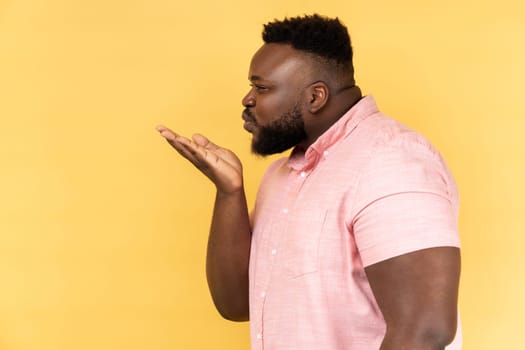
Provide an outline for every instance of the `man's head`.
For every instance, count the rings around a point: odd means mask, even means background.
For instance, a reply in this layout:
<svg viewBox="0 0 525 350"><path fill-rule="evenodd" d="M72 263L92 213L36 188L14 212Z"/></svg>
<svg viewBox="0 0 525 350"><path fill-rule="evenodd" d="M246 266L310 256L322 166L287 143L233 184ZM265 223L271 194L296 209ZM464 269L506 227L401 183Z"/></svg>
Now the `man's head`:
<svg viewBox="0 0 525 350"><path fill-rule="evenodd" d="M251 61L249 76L252 88L242 101L246 108L243 114L246 129L253 134L252 149L254 153L265 155L281 152L294 146L301 144L307 147L337 119L341 116L340 102L334 101L335 96L350 89L354 86L351 43L346 27L339 20L313 15L301 17L287 18L281 21L276 20L265 25L263 32L264 45L256 52Z"/></svg>
<svg viewBox="0 0 525 350"><path fill-rule="evenodd" d="M281 21L277 20L267 23L264 27L262 38L266 44L272 43L289 45L296 50L308 55L317 65L318 70L327 74L331 74L333 79L347 79L353 76L353 65L352 61L353 53L350 38L346 27L340 22L338 18L328 18L315 14L310 16L287 18Z"/></svg>

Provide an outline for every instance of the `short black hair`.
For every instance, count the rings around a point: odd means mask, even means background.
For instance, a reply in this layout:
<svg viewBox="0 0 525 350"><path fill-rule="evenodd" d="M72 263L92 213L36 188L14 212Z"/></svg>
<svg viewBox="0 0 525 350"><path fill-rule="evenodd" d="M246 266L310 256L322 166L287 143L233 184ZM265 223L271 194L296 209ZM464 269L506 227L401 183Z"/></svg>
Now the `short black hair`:
<svg viewBox="0 0 525 350"><path fill-rule="evenodd" d="M264 25L262 36L265 43L273 43L288 44L297 50L316 55L320 57L336 63L342 66L349 67L353 72L352 63L352 58L353 54L350 37L346 26L341 23L338 18L330 18L316 14L287 18L283 20L275 20Z"/></svg>

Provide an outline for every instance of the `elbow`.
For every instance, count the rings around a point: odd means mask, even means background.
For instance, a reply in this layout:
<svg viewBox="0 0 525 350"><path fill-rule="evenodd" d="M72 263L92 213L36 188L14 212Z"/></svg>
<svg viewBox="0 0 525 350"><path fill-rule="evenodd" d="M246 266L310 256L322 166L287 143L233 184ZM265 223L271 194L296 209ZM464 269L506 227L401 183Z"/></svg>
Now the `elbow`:
<svg viewBox="0 0 525 350"><path fill-rule="evenodd" d="M243 322L249 320L249 309L248 300L231 299L219 301L214 298L212 298L216 309L221 316L223 318L230 321L237 322Z"/></svg>
<svg viewBox="0 0 525 350"><path fill-rule="evenodd" d="M428 321L420 320L409 325L389 327L387 324L387 331L385 337L384 344L395 345L392 347L385 346L386 349L429 349L442 350L454 340L457 328L457 320L440 320L435 318Z"/></svg>
<svg viewBox="0 0 525 350"><path fill-rule="evenodd" d="M236 322L244 322L249 321L249 317L247 315L230 313L225 313L221 311L219 311L220 315L225 319L229 321Z"/></svg>
<svg viewBox="0 0 525 350"><path fill-rule="evenodd" d="M229 321L238 322L244 322L249 320L249 316L248 313L243 310L232 308L219 307L216 305L217 310L221 316L223 318Z"/></svg>
<svg viewBox="0 0 525 350"><path fill-rule="evenodd" d="M444 324L441 325L436 323L421 328L417 333L417 343L423 344L427 346L431 349L443 349L453 341L455 337L456 333L456 324L454 321L454 325Z"/></svg>
<svg viewBox="0 0 525 350"><path fill-rule="evenodd" d="M423 326L419 333L421 338L431 344L433 344L436 349L443 349L455 340L458 324L457 310L454 307L453 310L448 310L448 312L436 313L433 315L426 318L428 321L421 322Z"/></svg>

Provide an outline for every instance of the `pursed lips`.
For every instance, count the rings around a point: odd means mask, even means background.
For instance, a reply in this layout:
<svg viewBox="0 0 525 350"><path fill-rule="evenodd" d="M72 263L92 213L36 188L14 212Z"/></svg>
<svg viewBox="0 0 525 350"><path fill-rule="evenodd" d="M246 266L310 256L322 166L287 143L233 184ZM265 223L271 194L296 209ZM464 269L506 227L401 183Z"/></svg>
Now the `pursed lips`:
<svg viewBox="0 0 525 350"><path fill-rule="evenodd" d="M255 118L249 109L245 109L242 114L242 118L244 121L244 129L248 131L249 132L253 132L254 128L256 124Z"/></svg>
<svg viewBox="0 0 525 350"><path fill-rule="evenodd" d="M254 122L255 120L255 118L251 111L247 108L243 111L242 115L242 119L245 121L249 121Z"/></svg>

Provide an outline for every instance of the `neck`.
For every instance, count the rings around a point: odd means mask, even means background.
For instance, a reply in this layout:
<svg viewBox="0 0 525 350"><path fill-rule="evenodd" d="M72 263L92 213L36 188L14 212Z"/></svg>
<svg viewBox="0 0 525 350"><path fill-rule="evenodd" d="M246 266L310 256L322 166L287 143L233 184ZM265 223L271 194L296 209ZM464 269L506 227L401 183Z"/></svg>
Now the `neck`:
<svg viewBox="0 0 525 350"><path fill-rule="evenodd" d="M336 90L330 97L330 102L325 106L320 114L312 116L313 126L307 131L308 137L300 146L300 148L305 150L313 143L327 130L349 110L362 98L361 90L358 86L355 85L346 87Z"/></svg>
<svg viewBox="0 0 525 350"><path fill-rule="evenodd" d="M332 97L332 102L331 104L332 110L328 111L329 113L335 115L331 124L332 124L340 118L350 109L362 98L362 94L360 88L355 85L351 86L342 88L335 93Z"/></svg>

